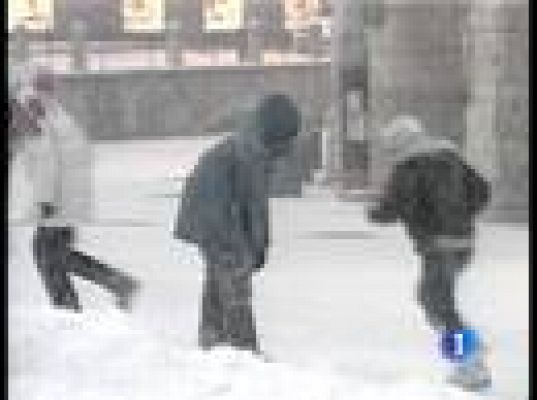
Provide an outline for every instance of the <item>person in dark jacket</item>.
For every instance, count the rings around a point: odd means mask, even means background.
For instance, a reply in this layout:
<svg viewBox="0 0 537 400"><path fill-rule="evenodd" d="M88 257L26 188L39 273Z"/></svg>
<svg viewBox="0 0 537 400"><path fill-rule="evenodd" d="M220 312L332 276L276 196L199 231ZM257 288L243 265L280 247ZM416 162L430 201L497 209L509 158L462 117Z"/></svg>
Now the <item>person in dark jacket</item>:
<svg viewBox="0 0 537 400"><path fill-rule="evenodd" d="M402 222L406 228L422 261L422 273L418 288L418 301L423 308L429 324L438 332L457 331L470 328L456 308L455 291L457 278L469 263L473 252L476 216L488 205L490 194L489 183L473 168L464 161L454 145L446 140L429 136L417 118L402 116L395 119L384 133L397 155L384 191L376 207L371 210L370 217L374 222L385 223ZM452 382L470 390L482 388L490 384L490 377L483 359L482 345L470 363L459 364L451 378Z"/></svg>
<svg viewBox="0 0 537 400"><path fill-rule="evenodd" d="M238 134L227 138L203 155L187 180L183 189L181 205L175 224L174 238L197 244L205 259L206 265L205 287L203 293L199 334L199 343L204 350L220 344L230 345L237 348L259 352L251 301L253 273L263 268L269 243L268 178L271 162L288 152L292 140L298 133L300 122L299 112L293 102L284 94L271 94L261 99L255 110L247 115Z"/></svg>

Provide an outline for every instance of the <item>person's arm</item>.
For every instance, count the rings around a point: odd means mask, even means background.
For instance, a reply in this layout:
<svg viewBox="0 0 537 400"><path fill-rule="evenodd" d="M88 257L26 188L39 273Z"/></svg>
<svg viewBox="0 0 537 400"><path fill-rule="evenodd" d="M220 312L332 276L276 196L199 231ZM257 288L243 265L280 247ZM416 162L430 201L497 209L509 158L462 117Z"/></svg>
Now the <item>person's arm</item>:
<svg viewBox="0 0 537 400"><path fill-rule="evenodd" d="M396 222L399 216L399 185L401 181L401 166L397 165L389 177L380 197L377 201L373 208L369 209L369 217L372 222L383 224Z"/></svg>
<svg viewBox="0 0 537 400"><path fill-rule="evenodd" d="M15 155L19 150L21 146L22 140L22 130L19 125L17 119L20 112L19 108L20 106L16 100L10 98L8 101L7 119L8 121L8 147L9 161L12 161Z"/></svg>
<svg viewBox="0 0 537 400"><path fill-rule="evenodd" d="M247 234L251 241L251 246L254 253L254 267L257 269L262 269L266 261L266 253L269 243L269 231L268 208L266 204L266 199L258 198L256 201L251 203L247 209L249 222L248 226L250 231Z"/></svg>
<svg viewBox="0 0 537 400"><path fill-rule="evenodd" d="M30 110L25 107L16 98L10 98L8 106L8 137L10 153L10 158L22 147L26 136L34 136L38 133L40 133L40 128L36 116Z"/></svg>
<svg viewBox="0 0 537 400"><path fill-rule="evenodd" d="M196 172L197 172L195 167L194 170L188 175L184 181L180 194L177 208L173 228L173 238L180 240L188 240L186 241L194 240L195 234L192 223L192 219L196 217L194 214L195 210L193 206L196 204L195 192L196 178L197 180Z"/></svg>
<svg viewBox="0 0 537 400"><path fill-rule="evenodd" d="M376 206L370 210L369 215L371 221L382 224L394 223L401 218L407 218L413 214L420 192L418 185L421 179L420 175L423 167L415 160L408 160L395 166L393 171Z"/></svg>
<svg viewBox="0 0 537 400"><path fill-rule="evenodd" d="M393 189L391 189L395 183L391 182L385 188L381 198L377 200L377 204L369 210L369 219L373 222L380 224L395 223L399 217L398 212L396 205L396 201L393 197Z"/></svg>
<svg viewBox="0 0 537 400"><path fill-rule="evenodd" d="M260 183L264 176L258 176L250 169L247 171L243 169L241 175L240 183L241 187L239 191L240 195L239 203L240 205L240 224L246 245L248 251L252 257L255 269L261 269L265 263L266 253L269 243L269 229L268 200L265 186Z"/></svg>
<svg viewBox="0 0 537 400"><path fill-rule="evenodd" d="M472 167L468 165L465 165L465 170L466 174L465 178L465 182L467 197L467 204L471 213L475 215L483 211L490 201L491 194L490 183L478 172Z"/></svg>

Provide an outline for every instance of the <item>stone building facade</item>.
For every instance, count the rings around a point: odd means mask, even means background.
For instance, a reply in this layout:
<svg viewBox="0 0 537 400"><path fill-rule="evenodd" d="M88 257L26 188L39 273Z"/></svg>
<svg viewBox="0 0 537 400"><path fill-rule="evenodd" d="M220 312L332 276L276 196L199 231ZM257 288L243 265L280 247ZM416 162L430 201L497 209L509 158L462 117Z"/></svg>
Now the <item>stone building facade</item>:
<svg viewBox="0 0 537 400"><path fill-rule="evenodd" d="M333 57L335 69L334 79L339 83L345 80L345 65L354 62L356 76L366 76L361 81L362 90L366 92L369 105L366 114L368 157L368 179L353 186L375 190L379 188L389 164L380 144L381 127L397 114L412 114L421 118L431 133L449 138L456 142L472 164L490 178L493 184L493 218L525 220L528 207L528 142L529 138L528 115L528 0L505 0L493 2L482 0L462 0L446 2L436 2L416 0L385 0L383 4L382 24L364 24L351 30L356 48L354 52L346 52L343 45L335 48L340 52ZM345 171L343 149L349 147L349 134L335 123L331 151L333 161L330 167L337 172L338 168L352 178L361 174ZM348 3L358 10L360 2L336 2L335 24L340 32L345 32L345 18L338 17L349 13L341 9ZM342 109L346 106L336 92L333 103ZM338 118L346 118L341 110Z"/></svg>
<svg viewBox="0 0 537 400"><path fill-rule="evenodd" d="M304 98L322 98L327 107L305 107L310 110L311 132L315 131L317 144L312 148L329 183L337 189L377 190L389 165L379 140L384 125L396 114L409 113L420 117L433 134L448 137L457 143L462 153L493 182L494 208L512 219L524 219L528 209L529 185L528 57L529 27L529 0L458 0L442 1L418 0L324 0L321 8L332 15L331 62L317 60L305 68L318 74L305 85L311 91ZM173 21L178 22L180 38L186 48L237 47L249 54L254 47L274 48L286 51L293 43L282 22L282 0L245 0L244 16L249 21L263 17L261 28L215 33L203 32L201 0L165 0L166 27ZM72 40L72 21L86 20L88 41L129 41L144 47L152 40L160 47L169 32L129 33L121 31L121 0L54 0L54 31L45 33L46 38ZM255 64L263 76L289 75L287 68ZM130 132L144 131L144 124L134 124L134 119L128 118L119 124ZM144 107L152 110L147 121L159 119L153 111L168 109L154 105ZM102 98L87 92L95 104L107 104L107 97ZM217 82L227 74L224 70L209 72ZM181 71L177 76L191 76L196 71ZM120 119L104 118L112 127ZM172 131L175 123L172 118L166 126ZM93 79L86 71L83 82ZM105 136L108 128L96 131ZM125 99L127 91L117 89ZM250 74L240 68L239 75ZM94 73L104 80L110 77ZM155 75L149 69L144 74ZM171 41L173 46L183 45Z"/></svg>
<svg viewBox="0 0 537 400"><path fill-rule="evenodd" d="M507 211L510 218L525 219L529 205L529 54L529 3L521 0L494 4L483 2L473 2L468 25L467 70L471 88L469 102L466 115L467 119L466 153L490 178L494 184L496 208Z"/></svg>

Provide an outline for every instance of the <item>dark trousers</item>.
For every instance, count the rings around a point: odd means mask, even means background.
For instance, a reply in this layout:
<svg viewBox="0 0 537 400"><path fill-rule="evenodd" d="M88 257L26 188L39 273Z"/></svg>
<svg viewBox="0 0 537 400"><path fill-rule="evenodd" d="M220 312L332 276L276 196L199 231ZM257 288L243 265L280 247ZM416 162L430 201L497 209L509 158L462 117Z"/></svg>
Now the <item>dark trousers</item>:
<svg viewBox="0 0 537 400"><path fill-rule="evenodd" d="M245 350L258 351L255 324L252 306L252 277L254 269L250 266L240 265L243 261L234 253L216 253L206 252L206 273L203 292L199 333L200 346L205 349L209 349L217 345L228 345Z"/></svg>
<svg viewBox="0 0 537 400"><path fill-rule="evenodd" d="M460 314L457 310L455 292L458 278L469 262L471 255L471 249L446 249L438 248L425 251L421 253L422 263L422 271L421 278L418 285L418 301L425 311L426 317L431 327L438 331L463 329L467 327Z"/></svg>
<svg viewBox="0 0 537 400"><path fill-rule="evenodd" d="M68 274L74 274L101 286L112 292L116 293L129 278L118 270L112 268L77 250L71 248L75 232L74 227L59 227L39 226L36 231L33 240L33 253L35 262L50 300L55 307L78 311L82 309L76 292Z"/></svg>

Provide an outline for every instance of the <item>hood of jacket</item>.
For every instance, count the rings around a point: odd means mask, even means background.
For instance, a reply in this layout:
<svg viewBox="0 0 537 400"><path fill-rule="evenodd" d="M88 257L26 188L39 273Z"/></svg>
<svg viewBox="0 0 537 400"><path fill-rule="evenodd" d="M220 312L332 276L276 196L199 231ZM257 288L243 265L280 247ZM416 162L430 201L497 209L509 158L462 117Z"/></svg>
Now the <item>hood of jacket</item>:
<svg viewBox="0 0 537 400"><path fill-rule="evenodd" d="M237 133L233 137L234 143L237 151L237 155L241 161L251 161L257 159L266 159L266 152L262 142L262 131L258 123L256 116L256 110L252 109L243 109L235 113L235 117L237 129Z"/></svg>
<svg viewBox="0 0 537 400"><path fill-rule="evenodd" d="M388 146L393 153L393 162L398 163L406 159L422 154L428 154L442 151L446 151L458 152L457 146L446 138L431 136L425 129L422 124L417 118L410 116L401 116L394 119L386 128L383 133L383 137L388 141Z"/></svg>

